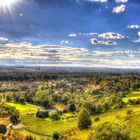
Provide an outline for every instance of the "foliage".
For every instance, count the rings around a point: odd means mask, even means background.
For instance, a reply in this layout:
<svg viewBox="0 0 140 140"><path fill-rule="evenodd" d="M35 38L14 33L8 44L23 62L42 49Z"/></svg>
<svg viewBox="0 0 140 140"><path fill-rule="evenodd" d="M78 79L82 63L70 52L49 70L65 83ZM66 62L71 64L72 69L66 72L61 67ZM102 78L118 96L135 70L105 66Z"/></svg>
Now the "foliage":
<svg viewBox="0 0 140 140"><path fill-rule="evenodd" d="M88 109L83 108L80 112L78 118L78 125L79 129L85 129L89 127L89 125L90 127L92 123L90 117L90 116L87 110Z"/></svg>
<svg viewBox="0 0 140 140"><path fill-rule="evenodd" d="M57 132L53 132L52 136L53 140L59 140L60 138L60 134Z"/></svg>
<svg viewBox="0 0 140 140"><path fill-rule="evenodd" d="M122 126L116 123L110 123L106 122L98 126L97 127L95 132L90 134L89 139L90 140L131 140L131 139L128 132L123 131L124 128L125 130L125 126Z"/></svg>
<svg viewBox="0 0 140 140"><path fill-rule="evenodd" d="M96 118L93 120L98 121L101 119L99 117L94 117Z"/></svg>
<svg viewBox="0 0 140 140"><path fill-rule="evenodd" d="M71 103L70 106L69 111L71 112L75 112L76 111L76 107L74 103Z"/></svg>
<svg viewBox="0 0 140 140"><path fill-rule="evenodd" d="M20 115L18 110L16 110L11 114L10 119L11 123L15 125L17 125L20 121Z"/></svg>
<svg viewBox="0 0 140 140"><path fill-rule="evenodd" d="M55 121L60 120L59 114L56 112L52 112L50 116L51 119Z"/></svg>
<svg viewBox="0 0 140 140"><path fill-rule="evenodd" d="M5 134L7 132L7 128L6 125L2 124L0 124L0 133Z"/></svg>
<svg viewBox="0 0 140 140"><path fill-rule="evenodd" d="M36 117L43 118L48 118L49 116L49 112L47 111L42 111L38 110L36 114Z"/></svg>
<svg viewBox="0 0 140 140"><path fill-rule="evenodd" d="M133 114L133 110L131 109L127 111L126 114L129 115Z"/></svg>
<svg viewBox="0 0 140 140"><path fill-rule="evenodd" d="M25 140L36 140L36 138L31 135L27 135L25 138Z"/></svg>

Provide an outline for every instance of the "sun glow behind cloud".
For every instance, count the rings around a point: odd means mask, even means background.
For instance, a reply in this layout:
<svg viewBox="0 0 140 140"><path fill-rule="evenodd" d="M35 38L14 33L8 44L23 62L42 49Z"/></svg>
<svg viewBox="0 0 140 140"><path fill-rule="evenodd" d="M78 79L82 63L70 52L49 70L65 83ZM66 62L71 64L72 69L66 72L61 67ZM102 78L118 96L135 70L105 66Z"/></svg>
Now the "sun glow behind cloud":
<svg viewBox="0 0 140 140"><path fill-rule="evenodd" d="M0 0L0 7L9 7L13 4L17 2L19 0Z"/></svg>

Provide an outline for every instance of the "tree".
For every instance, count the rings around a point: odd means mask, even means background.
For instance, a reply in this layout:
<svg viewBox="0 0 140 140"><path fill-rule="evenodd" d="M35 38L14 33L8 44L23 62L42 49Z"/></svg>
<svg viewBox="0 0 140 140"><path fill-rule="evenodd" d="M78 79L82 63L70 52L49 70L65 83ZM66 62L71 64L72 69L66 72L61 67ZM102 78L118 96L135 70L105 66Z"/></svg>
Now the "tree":
<svg viewBox="0 0 140 140"><path fill-rule="evenodd" d="M103 110L102 105L98 104L96 107L96 113L99 114L103 112Z"/></svg>
<svg viewBox="0 0 140 140"><path fill-rule="evenodd" d="M52 138L54 139L52 140L59 140L60 138L60 134L57 132L53 132Z"/></svg>
<svg viewBox="0 0 140 140"><path fill-rule="evenodd" d="M50 116L51 119L55 121L60 120L59 114L57 112L53 112Z"/></svg>
<svg viewBox="0 0 140 140"><path fill-rule="evenodd" d="M20 122L20 118L19 111L17 110L15 110L10 117L10 119L11 123L15 125L19 123Z"/></svg>
<svg viewBox="0 0 140 140"><path fill-rule="evenodd" d="M109 109L110 108L108 103L106 102L102 105L103 111L103 112L107 112Z"/></svg>
<svg viewBox="0 0 140 140"><path fill-rule="evenodd" d="M83 103L83 107L87 109L89 111L90 115L91 115L95 114L96 110L96 109L95 105L91 102L88 101L87 103L87 101Z"/></svg>
<svg viewBox="0 0 140 140"><path fill-rule="evenodd" d="M76 111L76 108L74 103L70 104L70 106L69 111L74 112Z"/></svg>
<svg viewBox="0 0 140 140"><path fill-rule="evenodd" d="M51 107L50 102L48 99L45 99L43 102L43 107L48 108L50 108Z"/></svg>
<svg viewBox="0 0 140 140"><path fill-rule="evenodd" d="M6 125L2 124L0 124L0 133L5 134L7 132L7 128Z"/></svg>
<svg viewBox="0 0 140 140"><path fill-rule="evenodd" d="M36 114L36 117L41 118L48 118L49 116L49 112L47 111L42 111L38 110Z"/></svg>
<svg viewBox="0 0 140 140"><path fill-rule="evenodd" d="M83 108L80 112L78 118L78 125L79 129L85 129L89 127L89 125L90 127L92 123L90 117L90 116L87 110L88 109Z"/></svg>

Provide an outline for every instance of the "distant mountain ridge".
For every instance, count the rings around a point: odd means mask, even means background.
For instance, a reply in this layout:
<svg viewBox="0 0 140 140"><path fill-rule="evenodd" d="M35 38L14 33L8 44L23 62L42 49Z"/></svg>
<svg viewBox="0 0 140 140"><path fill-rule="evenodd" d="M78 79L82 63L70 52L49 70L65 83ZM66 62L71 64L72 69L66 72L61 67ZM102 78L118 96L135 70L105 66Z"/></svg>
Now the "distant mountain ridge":
<svg viewBox="0 0 140 140"><path fill-rule="evenodd" d="M0 72L5 72L20 71L30 72L34 71L39 72L87 72L85 71L90 72L95 72L93 71L98 72L128 72L126 71L133 72L140 72L140 69L136 68L114 68L98 67L82 67L76 66L78 67L73 67L57 66L39 66L41 67L37 66L0 66Z"/></svg>

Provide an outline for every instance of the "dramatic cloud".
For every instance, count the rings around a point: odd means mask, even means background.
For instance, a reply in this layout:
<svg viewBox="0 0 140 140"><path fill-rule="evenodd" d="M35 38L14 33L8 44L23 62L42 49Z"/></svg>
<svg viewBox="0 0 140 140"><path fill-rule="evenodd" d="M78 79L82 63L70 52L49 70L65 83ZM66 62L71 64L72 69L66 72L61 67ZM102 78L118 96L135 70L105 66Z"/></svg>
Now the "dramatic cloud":
<svg viewBox="0 0 140 140"><path fill-rule="evenodd" d="M105 39L123 39L124 37L124 36L118 33L109 32L105 32L107 33L104 33L97 36Z"/></svg>
<svg viewBox="0 0 140 140"><path fill-rule="evenodd" d="M113 41L100 41L95 38L91 39L90 40L91 44L94 45L98 45L96 44L101 45L108 45L113 46L117 45L117 43Z"/></svg>
<svg viewBox="0 0 140 140"><path fill-rule="evenodd" d="M139 29L139 25L128 25L127 28L134 29Z"/></svg>
<svg viewBox="0 0 140 140"><path fill-rule="evenodd" d="M112 12L117 14L120 13L124 12L126 8L126 7L123 3L122 5L114 7L112 11Z"/></svg>
<svg viewBox="0 0 140 140"><path fill-rule="evenodd" d="M139 0L25 0L19 0L21 1L11 6L9 10L6 8L0 11L0 65L7 65L34 66L32 65L41 66L48 66L52 65L57 66L83 66L117 67L140 67L140 31L139 33L140 25L139 26L140 20L139 16L140 10ZM127 7L128 11L125 11Z"/></svg>

